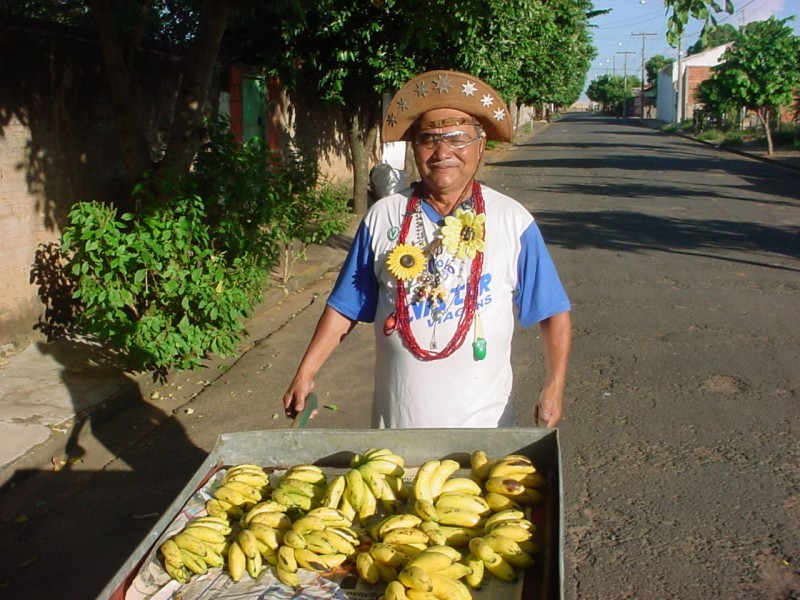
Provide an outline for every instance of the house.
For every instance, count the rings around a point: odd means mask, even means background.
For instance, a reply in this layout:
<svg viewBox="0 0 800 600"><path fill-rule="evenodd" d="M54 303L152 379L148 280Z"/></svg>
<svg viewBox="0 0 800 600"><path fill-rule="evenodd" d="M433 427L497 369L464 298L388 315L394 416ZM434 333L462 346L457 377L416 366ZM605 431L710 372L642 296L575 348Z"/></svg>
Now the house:
<svg viewBox="0 0 800 600"><path fill-rule="evenodd" d="M687 57L681 57L675 62L658 72L658 86L656 118L660 121L671 123L678 123L684 120L692 118L695 108L699 103L696 99L695 95L698 85L711 76L711 68L720 63L722 55L733 43L727 43Z"/></svg>

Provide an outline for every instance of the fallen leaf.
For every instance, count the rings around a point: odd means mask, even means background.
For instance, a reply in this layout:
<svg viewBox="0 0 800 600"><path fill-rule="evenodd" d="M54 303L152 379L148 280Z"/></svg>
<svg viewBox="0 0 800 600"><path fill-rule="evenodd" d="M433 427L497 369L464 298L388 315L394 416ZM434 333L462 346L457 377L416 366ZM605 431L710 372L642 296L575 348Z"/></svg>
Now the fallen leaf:
<svg viewBox="0 0 800 600"><path fill-rule="evenodd" d="M338 405L334 404L327 404L329 405L324 405L324 408L328 409L332 411L337 411L338 409Z"/></svg>
<svg viewBox="0 0 800 600"><path fill-rule="evenodd" d="M161 397L159 392L156 390L155 390L151 392L150 397L151 400L156 400L160 398Z"/></svg>
<svg viewBox="0 0 800 600"><path fill-rule="evenodd" d="M188 408L186 409L185 410L185 414L190 415L194 413L194 409L192 408Z"/></svg>
<svg viewBox="0 0 800 600"><path fill-rule="evenodd" d="M20 515L14 518L14 523L19 524L23 524L28 522L30 518L26 515Z"/></svg>
<svg viewBox="0 0 800 600"><path fill-rule="evenodd" d="M273 420L277 420L279 417L280 416L276 413L274 413L271 418Z"/></svg>

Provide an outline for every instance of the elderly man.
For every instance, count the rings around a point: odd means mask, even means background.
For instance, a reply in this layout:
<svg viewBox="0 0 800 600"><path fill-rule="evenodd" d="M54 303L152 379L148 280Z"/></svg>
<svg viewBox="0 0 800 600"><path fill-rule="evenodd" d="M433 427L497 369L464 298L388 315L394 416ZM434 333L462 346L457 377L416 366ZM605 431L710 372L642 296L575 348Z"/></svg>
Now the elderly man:
<svg viewBox="0 0 800 600"><path fill-rule="evenodd" d="M282 401L288 417L302 411L318 370L358 322L374 322L376 343L375 389L373 400L373 426L392 428L445 427L506 427L515 425L512 401L511 345L515 312L522 326L540 325L546 378L537 402L531 402L535 420L553 428L560 419L571 340L570 304L531 213L514 200L476 181L476 174L488 140L512 141L509 111L496 91L475 77L452 71L431 71L409 80L393 98L383 124L384 141L411 141L422 182L377 202L366 214L299 368Z"/></svg>

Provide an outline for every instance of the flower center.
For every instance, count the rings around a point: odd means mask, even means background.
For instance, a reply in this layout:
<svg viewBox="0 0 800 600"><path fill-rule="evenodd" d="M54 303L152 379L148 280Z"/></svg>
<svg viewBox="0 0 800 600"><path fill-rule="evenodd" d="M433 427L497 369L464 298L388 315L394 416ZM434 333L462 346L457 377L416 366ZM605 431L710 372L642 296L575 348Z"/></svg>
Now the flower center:
<svg viewBox="0 0 800 600"><path fill-rule="evenodd" d="M415 260L413 256L406 254L401 257L399 261L402 266L406 268L409 268L415 265Z"/></svg>

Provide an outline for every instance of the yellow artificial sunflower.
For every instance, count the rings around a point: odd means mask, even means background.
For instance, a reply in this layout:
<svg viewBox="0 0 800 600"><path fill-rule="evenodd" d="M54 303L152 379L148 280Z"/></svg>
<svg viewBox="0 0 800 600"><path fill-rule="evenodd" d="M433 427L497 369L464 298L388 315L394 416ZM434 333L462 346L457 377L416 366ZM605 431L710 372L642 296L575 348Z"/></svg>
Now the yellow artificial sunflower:
<svg viewBox="0 0 800 600"><path fill-rule="evenodd" d="M467 258L473 259L478 251L482 252L485 248L484 231L485 214L475 214L474 212L457 209L453 215L445 217L445 224L441 229L440 233L443 244L449 253L460 259Z"/></svg>
<svg viewBox="0 0 800 600"><path fill-rule="evenodd" d="M397 279L404 280L412 279L416 277L423 271L426 261L423 251L418 247L412 244L399 244L390 253L387 258L387 268Z"/></svg>

